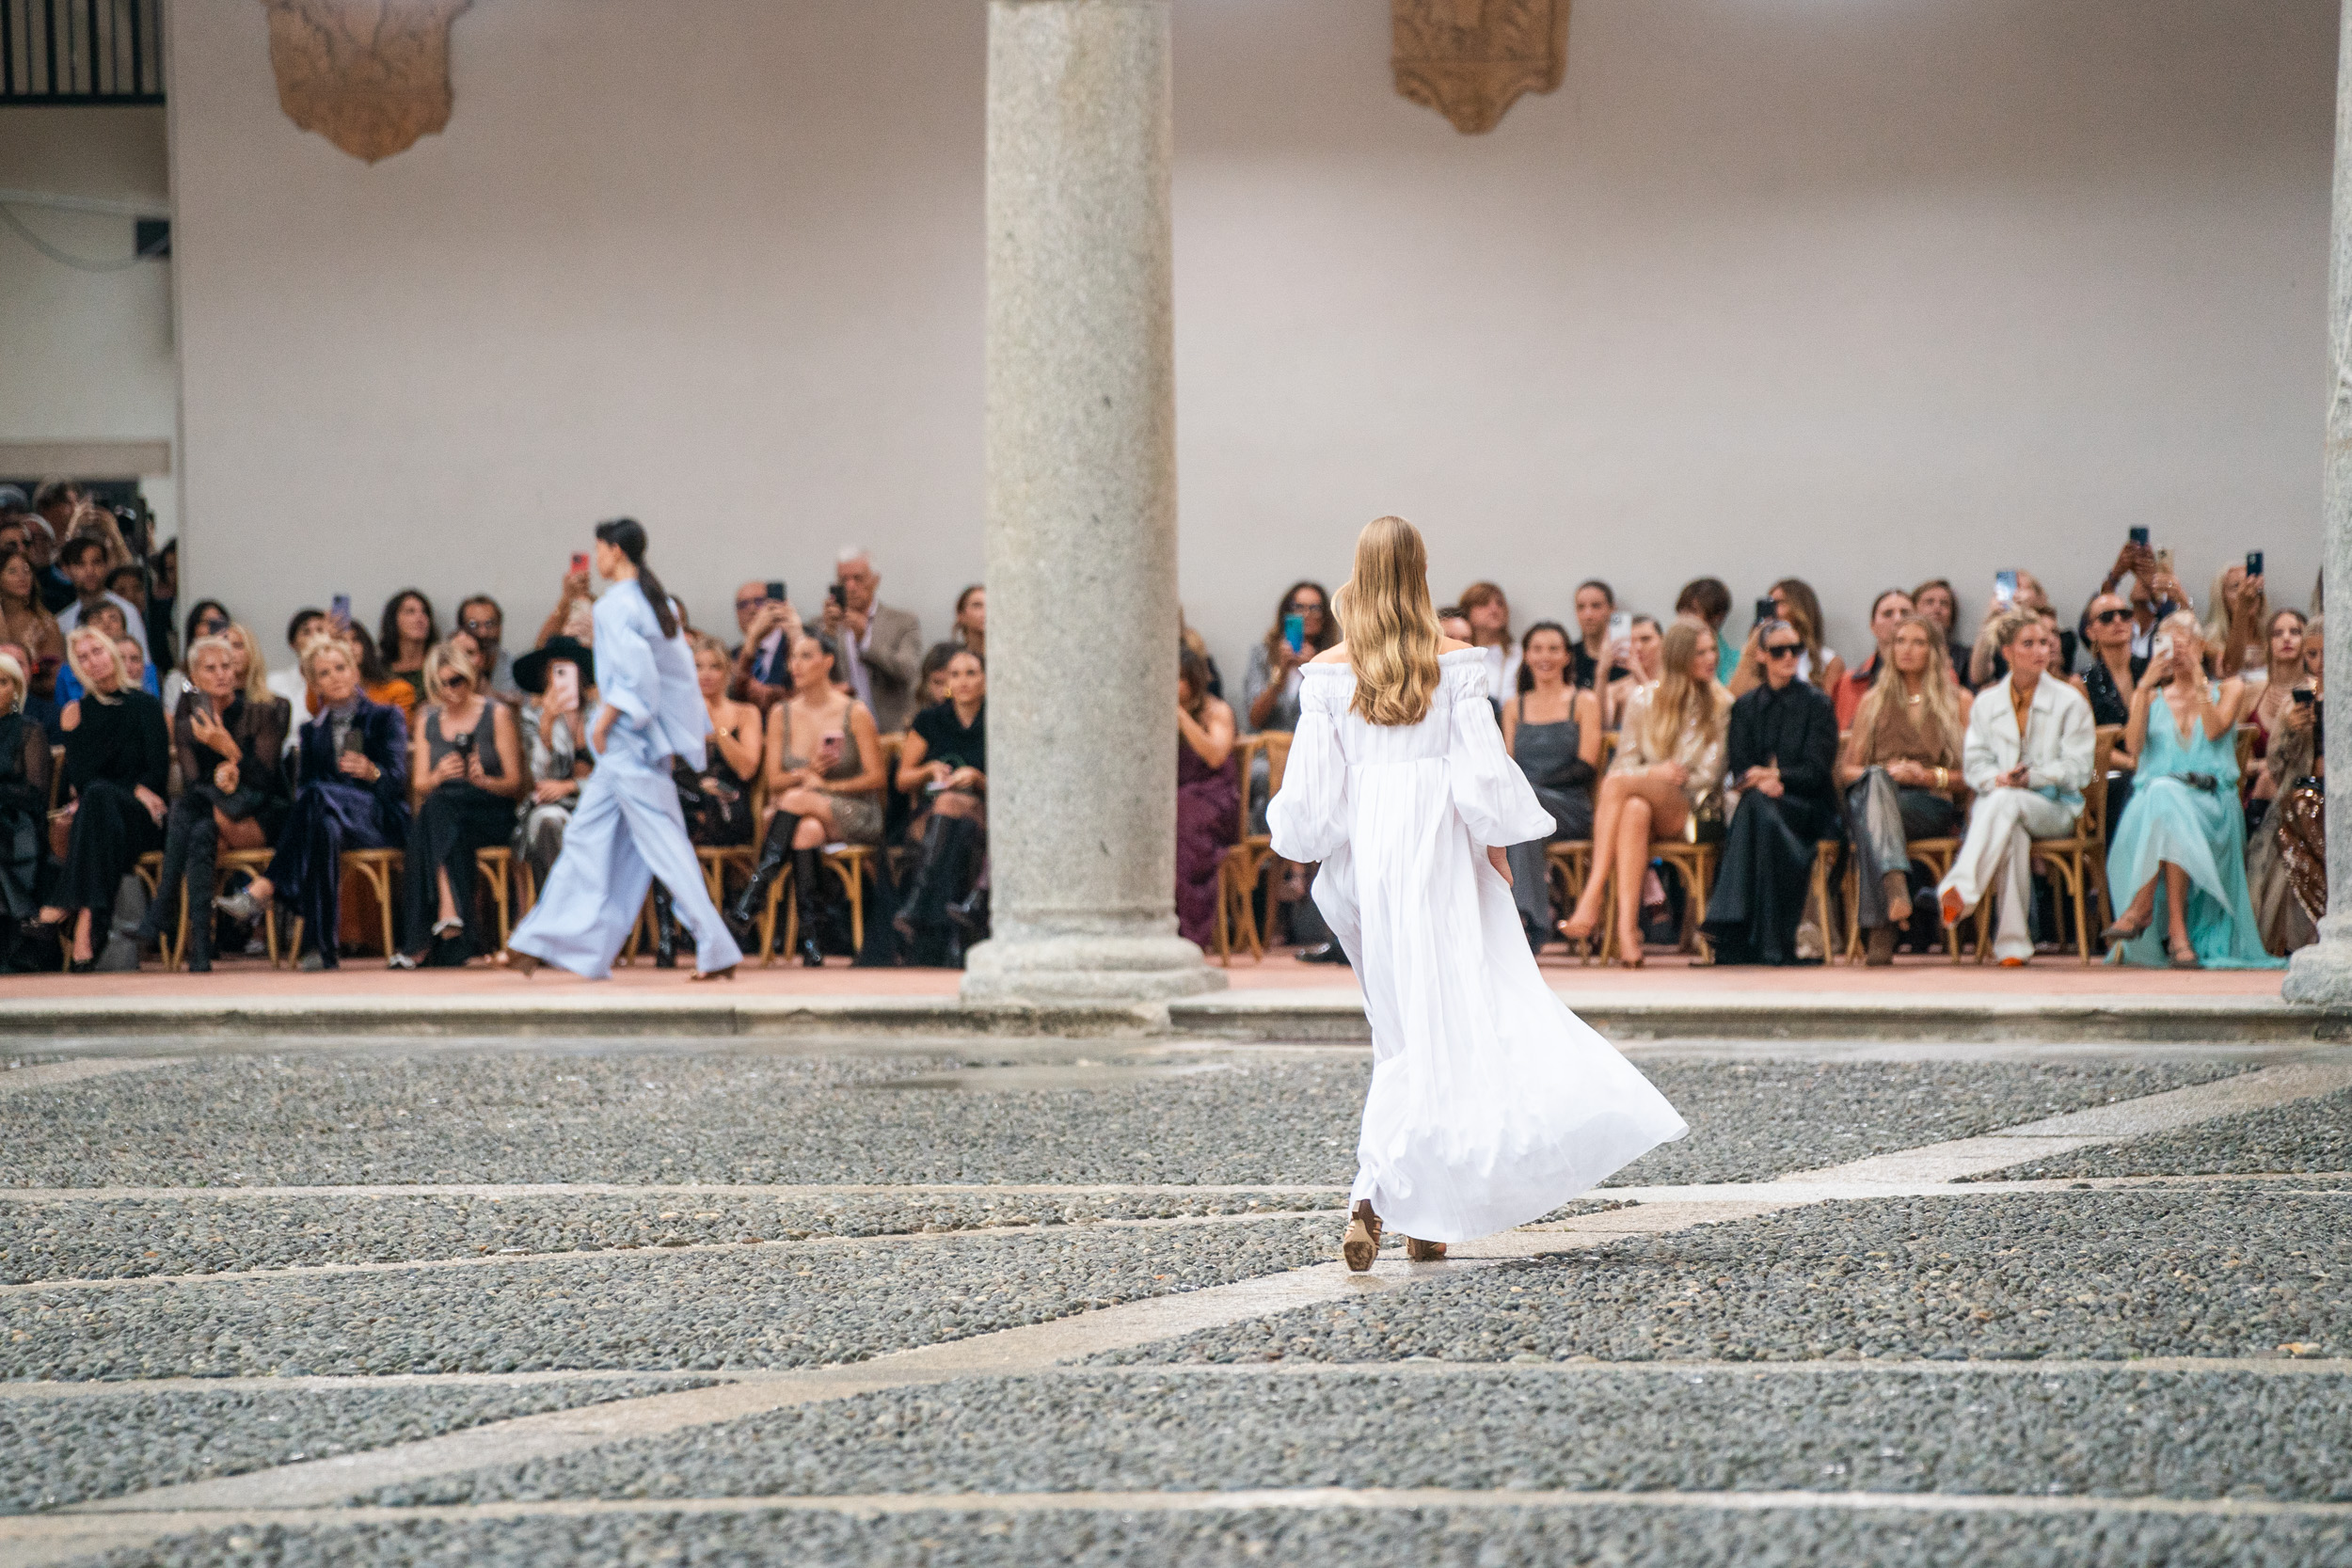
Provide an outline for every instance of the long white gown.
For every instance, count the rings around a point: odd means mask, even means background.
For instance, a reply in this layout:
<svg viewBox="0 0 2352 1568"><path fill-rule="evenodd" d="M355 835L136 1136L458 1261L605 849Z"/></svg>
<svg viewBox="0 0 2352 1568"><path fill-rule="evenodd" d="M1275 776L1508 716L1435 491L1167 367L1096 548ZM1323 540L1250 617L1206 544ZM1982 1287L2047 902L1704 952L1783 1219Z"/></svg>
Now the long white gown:
<svg viewBox="0 0 2352 1568"><path fill-rule="evenodd" d="M1471 647L1440 657L1441 680L1429 713L1415 726L1375 726L1350 710L1356 676L1346 664L1308 664L1284 782L1268 813L1274 851L1292 861L1321 863L1312 893L1361 980L1375 1059L1359 1142L1359 1169L1349 1202L1369 1198L1389 1230L1433 1242L1467 1241L1529 1223L1587 1190L1650 1148L1686 1134L1686 1122L1637 1069L1565 1006L1539 975L1507 884L1484 849L1547 837L1554 826L1505 749L1487 700L1484 652Z"/></svg>

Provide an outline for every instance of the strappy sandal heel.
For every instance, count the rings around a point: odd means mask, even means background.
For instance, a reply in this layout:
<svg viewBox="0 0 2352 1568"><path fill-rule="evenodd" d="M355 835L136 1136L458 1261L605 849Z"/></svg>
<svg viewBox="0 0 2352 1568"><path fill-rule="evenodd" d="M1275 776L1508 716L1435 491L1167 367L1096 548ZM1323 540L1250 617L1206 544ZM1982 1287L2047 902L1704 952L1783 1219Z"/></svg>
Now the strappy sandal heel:
<svg viewBox="0 0 2352 1568"><path fill-rule="evenodd" d="M736 978L738 965L729 965L724 968L707 972L699 970L693 971L690 975L690 983L731 981Z"/></svg>
<svg viewBox="0 0 2352 1568"><path fill-rule="evenodd" d="M1343 1242L1343 1254L1346 1265L1351 1272L1362 1273L1370 1270L1380 1249L1382 1231L1381 1224L1369 1200L1359 1200L1355 1207Z"/></svg>
<svg viewBox="0 0 2352 1568"><path fill-rule="evenodd" d="M1405 1239L1406 1256L1409 1261L1421 1262L1445 1260L1447 1255L1447 1244L1410 1237Z"/></svg>
<svg viewBox="0 0 2352 1568"><path fill-rule="evenodd" d="M493 966L531 978L543 965L543 961L532 955L509 948L501 951L493 957Z"/></svg>

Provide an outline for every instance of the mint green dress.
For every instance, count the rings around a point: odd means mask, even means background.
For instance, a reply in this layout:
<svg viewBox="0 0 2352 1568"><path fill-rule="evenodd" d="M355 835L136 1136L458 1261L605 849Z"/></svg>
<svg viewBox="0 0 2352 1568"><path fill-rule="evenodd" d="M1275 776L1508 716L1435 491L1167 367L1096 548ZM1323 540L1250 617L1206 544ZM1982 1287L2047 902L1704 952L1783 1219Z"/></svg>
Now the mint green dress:
<svg viewBox="0 0 2352 1568"><path fill-rule="evenodd" d="M2209 738L2199 722L2185 744L2164 691L2157 691L2150 704L2144 750L2124 816L2111 828L2107 872L2113 905L2120 914L2153 879L2156 880L2153 919L2142 934L2109 950L2108 961L2153 967L2169 966L2167 894L2159 874L2162 862L2183 867L2191 881L2185 925L2200 962L2212 969L2283 968L2286 960L2269 956L2261 940L2246 879L2244 817L2238 800L2234 731ZM2212 792L2197 788L2184 775L2205 774L2217 783Z"/></svg>

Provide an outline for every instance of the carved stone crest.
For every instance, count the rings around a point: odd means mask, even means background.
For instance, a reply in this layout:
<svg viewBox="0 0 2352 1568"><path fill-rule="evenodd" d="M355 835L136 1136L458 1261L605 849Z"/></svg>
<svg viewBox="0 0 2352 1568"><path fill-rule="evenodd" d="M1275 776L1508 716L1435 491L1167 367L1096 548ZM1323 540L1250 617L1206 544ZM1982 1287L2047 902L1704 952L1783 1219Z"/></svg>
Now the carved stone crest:
<svg viewBox="0 0 2352 1568"><path fill-rule="evenodd" d="M1520 94L1555 90L1564 77L1569 0L1392 0L1392 67L1399 94L1442 113L1463 135L1490 132Z"/></svg>
<svg viewBox="0 0 2352 1568"><path fill-rule="evenodd" d="M270 53L282 109L298 127L323 135L338 148L371 164L405 150L421 136L445 128L453 103L448 47L452 24L472 0L262 0L269 12Z"/></svg>

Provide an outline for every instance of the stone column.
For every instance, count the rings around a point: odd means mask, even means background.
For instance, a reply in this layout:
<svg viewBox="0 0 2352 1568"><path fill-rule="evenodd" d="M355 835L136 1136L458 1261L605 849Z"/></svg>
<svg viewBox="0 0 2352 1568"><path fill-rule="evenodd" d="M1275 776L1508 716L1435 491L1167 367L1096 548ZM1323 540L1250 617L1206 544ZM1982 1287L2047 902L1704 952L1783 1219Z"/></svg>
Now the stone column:
<svg viewBox="0 0 2352 1568"><path fill-rule="evenodd" d="M993 939L970 952L961 994L973 1002L1137 1002L1191 994L1224 984L1174 924L1176 577L1169 172L1172 147L1169 0L990 0L987 137L986 536L990 618L990 830Z"/></svg>
<svg viewBox="0 0 2352 1568"><path fill-rule="evenodd" d="M2282 989L2287 1001L2352 1009L2352 0L2346 0L2340 26L2339 66L2328 308L2328 402L2325 436L2324 542L2327 687L2337 694L2337 710L2326 716L2325 762L2334 798L2328 813L2328 910L2315 943L2296 953Z"/></svg>

